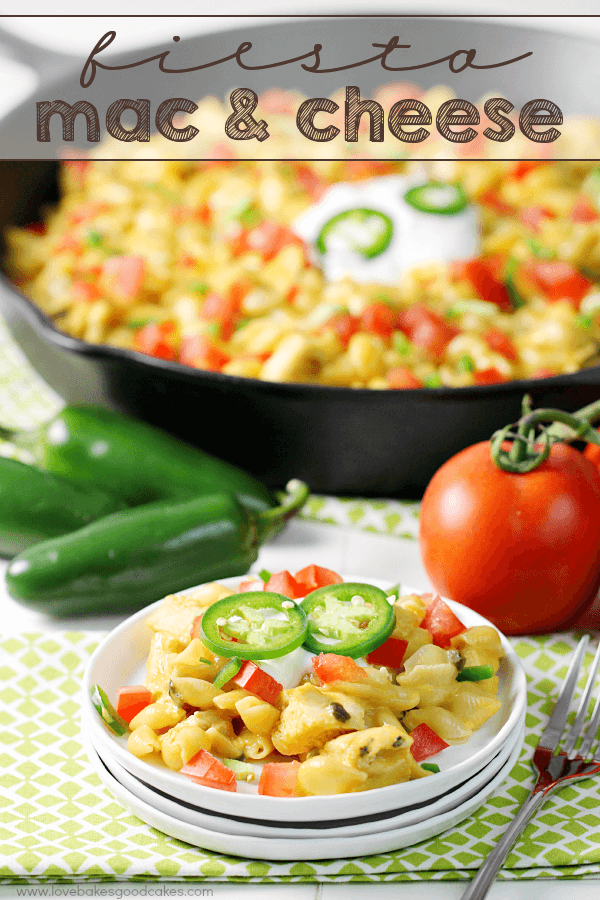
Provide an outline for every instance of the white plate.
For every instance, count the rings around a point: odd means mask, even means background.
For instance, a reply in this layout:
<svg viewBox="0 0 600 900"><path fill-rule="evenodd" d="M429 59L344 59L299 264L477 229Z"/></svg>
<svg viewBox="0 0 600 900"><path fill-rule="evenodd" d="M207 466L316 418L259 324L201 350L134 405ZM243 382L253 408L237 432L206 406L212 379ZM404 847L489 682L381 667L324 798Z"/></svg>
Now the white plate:
<svg viewBox="0 0 600 900"><path fill-rule="evenodd" d="M518 760L521 744L516 744L508 760L495 777L474 796L452 810L414 825L366 835L309 838L301 840L285 838L280 840L251 836L241 836L214 831L187 823L159 811L134 795L110 773L88 741L86 749L91 763L103 783L117 799L134 814L149 825L177 839L207 850L238 856L243 852L246 858L274 860L294 860L335 859L381 853L403 848L435 836L455 826L477 810L502 783Z"/></svg>
<svg viewBox="0 0 600 900"><path fill-rule="evenodd" d="M253 836L274 839L286 838L303 840L309 838L363 835L382 832L420 823L430 818L450 811L475 796L494 778L510 757L517 744L521 747L524 740L524 715L523 723L494 759L475 776L437 800L420 804L415 808L382 818L369 817L369 821L353 824L322 823L321 827L311 829L286 826L269 826L257 821L246 820L240 821L227 816L214 814L181 801L177 801L151 788L133 776L114 759L104 755L99 745L91 745L110 773L132 794L158 811L183 822L218 832L242 836Z"/></svg>
<svg viewBox="0 0 600 900"><path fill-rule="evenodd" d="M98 742L130 773L166 794L212 811L253 819L288 822L341 821L348 818L347 795L320 797L278 798L256 795L256 788L240 782L235 795L200 785L169 769L161 762L138 759L128 752L125 737L119 738L107 729L96 714L89 695L90 687L96 682L114 699L120 686L130 683L143 683L145 676L145 665L152 633L144 622L161 600L128 618L103 640L89 661L83 679L82 708L87 711L94 742ZM393 810L438 797L478 772L493 759L518 726L526 703L526 680L518 659L507 640L501 636L506 657L501 661L499 698L502 704L501 709L464 744L446 748L439 760L441 771L434 779L423 779L363 792L357 795L353 810L354 815L362 816ZM490 624L485 618L460 604L446 601L467 627ZM237 585L240 578L222 579L223 584ZM368 583L390 587L375 579L364 579Z"/></svg>

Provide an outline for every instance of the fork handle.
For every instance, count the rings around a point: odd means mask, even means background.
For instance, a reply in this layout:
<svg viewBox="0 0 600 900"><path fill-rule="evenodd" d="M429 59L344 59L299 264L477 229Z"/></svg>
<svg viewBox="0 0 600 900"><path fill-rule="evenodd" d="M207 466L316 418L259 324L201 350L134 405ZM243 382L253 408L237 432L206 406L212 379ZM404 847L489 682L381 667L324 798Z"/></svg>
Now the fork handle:
<svg viewBox="0 0 600 900"><path fill-rule="evenodd" d="M497 872L506 858L510 849L525 827L528 821L544 802L548 795L544 790L530 795L495 847L487 857L462 896L460 900L483 900L495 878Z"/></svg>

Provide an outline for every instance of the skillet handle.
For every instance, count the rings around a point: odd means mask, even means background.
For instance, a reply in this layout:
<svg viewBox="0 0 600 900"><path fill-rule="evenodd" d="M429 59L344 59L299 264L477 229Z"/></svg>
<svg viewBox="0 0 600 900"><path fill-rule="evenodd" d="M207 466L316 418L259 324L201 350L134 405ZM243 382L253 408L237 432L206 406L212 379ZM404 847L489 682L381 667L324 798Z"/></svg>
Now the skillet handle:
<svg viewBox="0 0 600 900"><path fill-rule="evenodd" d="M0 59L5 58L22 64L34 70L38 75L40 82L49 82L62 75L68 74L69 70L75 70L83 65L84 60L78 57L53 51L30 42L0 27Z"/></svg>

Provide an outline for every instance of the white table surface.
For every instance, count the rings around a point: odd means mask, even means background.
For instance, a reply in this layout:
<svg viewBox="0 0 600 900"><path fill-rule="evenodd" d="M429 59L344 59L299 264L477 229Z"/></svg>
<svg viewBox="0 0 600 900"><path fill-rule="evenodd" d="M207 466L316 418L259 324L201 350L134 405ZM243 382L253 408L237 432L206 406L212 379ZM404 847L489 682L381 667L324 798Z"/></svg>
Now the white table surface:
<svg viewBox="0 0 600 900"><path fill-rule="evenodd" d="M276 570L314 562L352 574L401 580L423 591L430 587L421 563L416 542L370 534L356 530L296 521L272 543L262 549L255 568ZM109 897L158 896L160 888L174 889L179 897L209 896L223 900L357 900L376 895L377 900L458 900L466 886L455 882L390 883L377 885L353 884L238 885L215 883L188 885L164 882L159 885L130 884L102 885ZM73 18L61 19L54 16L81 13L82 5L74 0L56 0L52 7L53 18L47 18L48 0L21 0L17 10L2 8L0 27L52 49L79 53L89 46L89 34L115 25L109 15L138 13L141 7L130 0L103 0L104 17ZM443 12L447 13L546 14L537 21L520 19L520 24L540 25L549 29L600 35L600 16L588 15L598 10L597 0L570 0L569 12L579 14L562 19L547 18L548 14L563 13L565 6L557 0L519 2L507 0L490 3L442 0L428 4L417 1L406 3L382 0L375 5L379 12ZM563 879L494 883L488 895L493 900L599 900L599 880L567 881ZM187 35L222 27L217 17L204 18L147 17L119 20L120 47L137 47L171 33ZM53 622L41 615L19 606L6 595L3 576L6 564L0 564L0 605L4 632L66 629L72 625L84 629L107 630L122 620L116 617L81 619L71 622ZM13 61L0 57L0 116L24 99L36 84L36 75ZM260 0L251 7L254 14L364 11L366 6L331 0L327 3ZM223 13L237 16L230 26L238 25L249 10L246 0L223 0L218 6ZM168 10L183 16L198 13L199 4L174 0ZM143 7L145 14L162 13L165 5L157 0L145 0ZM0 899L27 895L13 886L0 886ZM56 889L55 896L68 896L68 884ZM27 894L35 896L35 887Z"/></svg>

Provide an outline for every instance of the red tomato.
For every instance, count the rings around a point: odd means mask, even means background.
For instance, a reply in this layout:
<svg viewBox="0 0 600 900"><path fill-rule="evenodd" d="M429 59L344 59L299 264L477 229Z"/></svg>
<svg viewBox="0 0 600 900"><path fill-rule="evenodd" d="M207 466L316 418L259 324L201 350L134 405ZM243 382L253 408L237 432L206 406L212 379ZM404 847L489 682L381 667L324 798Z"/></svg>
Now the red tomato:
<svg viewBox="0 0 600 900"><path fill-rule="evenodd" d="M213 371L220 371L225 364L229 361L229 356L203 335L194 335L183 339L178 360L181 364L201 369Z"/></svg>
<svg viewBox="0 0 600 900"><path fill-rule="evenodd" d="M237 308L236 300L231 297L224 297L216 293L209 293L205 299L199 316L205 321L214 322L220 324L220 336L223 341L227 341L231 338L236 320Z"/></svg>
<svg viewBox="0 0 600 900"><path fill-rule="evenodd" d="M138 330L134 339L134 345L136 349L145 354L158 358L169 360L175 359L175 352L172 339L173 327L173 323L164 322L166 323L148 323Z"/></svg>
<svg viewBox="0 0 600 900"><path fill-rule="evenodd" d="M597 221L600 217L598 210L592 202L584 195L577 200L570 212L570 219L574 222L584 223Z"/></svg>
<svg viewBox="0 0 600 900"><path fill-rule="evenodd" d="M422 383L412 372L408 367L395 367L387 371L386 380L390 389L402 389L419 388L424 387Z"/></svg>
<svg viewBox="0 0 600 900"><path fill-rule="evenodd" d="M396 327L397 313L384 303L378 302L367 306L360 317L360 322L363 330L378 335L383 338L388 339Z"/></svg>
<svg viewBox="0 0 600 900"><path fill-rule="evenodd" d="M484 370L476 371L474 374L474 381L476 384L483 385L502 383L506 382L508 379L494 367L491 367Z"/></svg>
<svg viewBox="0 0 600 900"><path fill-rule="evenodd" d="M522 208L521 213L522 221L536 233L539 231L542 224L546 219L555 218L554 214L546 208L536 206Z"/></svg>
<svg viewBox="0 0 600 900"><path fill-rule="evenodd" d="M569 262L558 261L528 262L522 268L522 275L536 286L549 302L567 299L575 309L578 309L582 299L588 292L592 286L592 282L575 269Z"/></svg>
<svg viewBox="0 0 600 900"><path fill-rule="evenodd" d="M124 301L131 301L135 300L143 281L146 263L145 259L140 256L114 256L108 258L103 266L103 279L115 297Z"/></svg>
<svg viewBox="0 0 600 900"><path fill-rule="evenodd" d="M190 630L190 637L192 641L197 638L201 640L201 626L202 614L201 614L194 617Z"/></svg>
<svg viewBox="0 0 600 900"><path fill-rule="evenodd" d="M584 452L584 456L588 459L600 470L600 446L590 443L586 445Z"/></svg>
<svg viewBox="0 0 600 900"><path fill-rule="evenodd" d="M93 302L101 296L100 292L97 286L81 280L74 280L71 284L71 298L73 302Z"/></svg>
<svg viewBox="0 0 600 900"><path fill-rule="evenodd" d="M264 590L282 594L294 600L305 596L305 592L301 585L297 584L293 576L287 570L271 575Z"/></svg>
<svg viewBox="0 0 600 900"><path fill-rule="evenodd" d="M495 328L490 328L483 335L485 341L492 350L504 356L511 361L516 361L518 354L515 346L509 337L502 330Z"/></svg>
<svg viewBox="0 0 600 900"><path fill-rule="evenodd" d="M254 694L268 703L272 704L276 703L282 690L282 685L271 676L254 663L250 661L245 661L239 672L231 680L240 687Z"/></svg>
<svg viewBox="0 0 600 900"><path fill-rule="evenodd" d="M511 215L515 212L514 207L503 200L497 190L493 188L490 188L482 194L479 198L480 203L492 209L500 215Z"/></svg>
<svg viewBox="0 0 600 900"><path fill-rule="evenodd" d="M544 633L569 627L583 609L591 604L600 586L600 473L583 454L566 444L556 443L551 449L550 458L529 474L514 474L501 471L491 459L489 442L481 442L462 451L440 467L425 491L420 514L420 547L425 568L437 591L476 610L508 634Z"/></svg>
<svg viewBox="0 0 600 900"><path fill-rule="evenodd" d="M431 634L434 644L443 648L449 648L451 639L464 631L465 627L461 621L455 615L447 604L438 596L431 601L427 607L425 615L420 625L420 627L426 630Z"/></svg>
<svg viewBox="0 0 600 900"><path fill-rule="evenodd" d="M142 710L153 702L153 697L149 690L144 686L137 685L135 686L127 686L119 688L117 694L117 711L119 715L129 723Z"/></svg>
<svg viewBox="0 0 600 900"><path fill-rule="evenodd" d="M210 787L233 792L237 791L235 773L219 760L202 748L189 762L182 767L180 771L196 783Z"/></svg>
<svg viewBox="0 0 600 900"><path fill-rule="evenodd" d="M416 762L421 762L437 754L449 746L436 732L424 723L420 723L411 733L413 740L411 747L411 753Z"/></svg>
<svg viewBox="0 0 600 900"><path fill-rule="evenodd" d="M359 320L349 313L340 313L333 316L323 324L323 329L329 328L334 330L343 346L347 347L349 342L352 337L358 330L359 324Z"/></svg>
<svg viewBox="0 0 600 900"><path fill-rule="evenodd" d="M439 358L443 355L446 347L451 340L460 333L460 329L446 323L440 316L421 304L415 304L399 314L397 318L398 327L407 335L412 343L428 351L432 356Z"/></svg>
<svg viewBox="0 0 600 900"><path fill-rule="evenodd" d="M375 666L385 666L395 668L400 668L408 645L407 641L398 638L390 637L380 646L366 656L366 659L369 664Z"/></svg>
<svg viewBox="0 0 600 900"><path fill-rule="evenodd" d="M457 263L452 267L455 274L471 283L477 294L483 300L496 304L501 310L512 311L512 303L507 289L500 279L500 259L504 259L496 256L484 259L476 258L463 263Z"/></svg>
<svg viewBox="0 0 600 900"><path fill-rule="evenodd" d="M320 653L318 656L313 658L313 669L318 678L325 683L336 681L357 682L362 680L368 676L363 668L359 666L352 658L335 654L326 653Z"/></svg>
<svg viewBox="0 0 600 900"><path fill-rule="evenodd" d="M335 572L326 568L315 565L309 565L296 573L294 577L297 584L301 586L306 594L319 588L344 582L342 577Z"/></svg>
<svg viewBox="0 0 600 900"><path fill-rule="evenodd" d="M525 177L532 171L541 165L540 161L522 160L516 163L510 173L510 177L515 180L521 180Z"/></svg>
<svg viewBox="0 0 600 900"><path fill-rule="evenodd" d="M238 593L250 592L265 591L265 583L260 579L250 579L240 583L235 591Z"/></svg>
<svg viewBox="0 0 600 900"><path fill-rule="evenodd" d="M275 257L280 250L285 246L291 243L301 243L300 238L289 229L282 225L267 221L258 226L247 233L245 243L247 251L257 252L267 261Z"/></svg>
<svg viewBox="0 0 600 900"><path fill-rule="evenodd" d="M297 760L289 763L266 763L263 767L258 787L258 794L263 795L285 797L293 796L297 783L298 775L298 771L300 764Z"/></svg>

